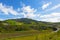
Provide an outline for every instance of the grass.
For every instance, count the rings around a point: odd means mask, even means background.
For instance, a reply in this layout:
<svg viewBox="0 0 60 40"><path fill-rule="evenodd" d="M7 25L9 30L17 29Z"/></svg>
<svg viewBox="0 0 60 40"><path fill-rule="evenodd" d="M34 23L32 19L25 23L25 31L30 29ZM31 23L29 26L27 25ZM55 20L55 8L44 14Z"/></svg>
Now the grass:
<svg viewBox="0 0 60 40"><path fill-rule="evenodd" d="M35 40L35 36L31 35L33 36L27 36L23 37L25 36L13 38L9 39L11 38L5 39L7 40Z"/></svg>
<svg viewBox="0 0 60 40"><path fill-rule="evenodd" d="M60 40L60 31L56 32L58 33L54 32L47 31L43 31L39 33L35 33L31 35L23 36L19 36L10 38L6 38L2 40ZM29 33L28 31L27 33ZM30 32L30 34L31 34L31 33Z"/></svg>

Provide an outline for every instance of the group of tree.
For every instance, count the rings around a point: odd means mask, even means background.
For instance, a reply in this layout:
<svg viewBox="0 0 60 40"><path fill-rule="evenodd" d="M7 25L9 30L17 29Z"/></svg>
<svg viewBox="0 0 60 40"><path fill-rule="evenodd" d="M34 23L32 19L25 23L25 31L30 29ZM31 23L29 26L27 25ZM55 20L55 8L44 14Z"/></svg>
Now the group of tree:
<svg viewBox="0 0 60 40"><path fill-rule="evenodd" d="M0 32L9 32L18 31L22 31L35 30L39 30L37 31L46 30L56 30L55 25L58 26L55 24L54 26L54 23L47 22L43 22L30 19L24 18L20 19L11 19L3 21L0 21Z"/></svg>

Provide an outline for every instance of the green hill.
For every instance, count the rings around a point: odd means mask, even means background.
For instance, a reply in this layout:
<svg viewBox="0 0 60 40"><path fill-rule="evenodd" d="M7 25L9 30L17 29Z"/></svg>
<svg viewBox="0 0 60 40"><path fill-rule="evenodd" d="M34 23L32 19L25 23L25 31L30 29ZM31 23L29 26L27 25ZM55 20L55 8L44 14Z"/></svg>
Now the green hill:
<svg viewBox="0 0 60 40"><path fill-rule="evenodd" d="M0 32L9 32L13 31L11 32L16 31L22 31L35 30L41 31L44 30L50 30L54 31L58 29L56 28L60 26L59 24L60 24L60 23L55 23L47 22L38 21L30 19L24 18L20 18L22 19L10 19L2 21L0 21Z"/></svg>

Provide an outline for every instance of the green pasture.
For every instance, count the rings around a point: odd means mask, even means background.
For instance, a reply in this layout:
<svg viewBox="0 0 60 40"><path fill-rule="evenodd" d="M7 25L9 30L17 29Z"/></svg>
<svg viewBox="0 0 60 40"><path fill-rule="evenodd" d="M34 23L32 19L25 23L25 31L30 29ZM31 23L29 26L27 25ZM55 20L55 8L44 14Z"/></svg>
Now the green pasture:
<svg viewBox="0 0 60 40"><path fill-rule="evenodd" d="M26 33L22 35L25 35L23 36L19 36L13 37L2 39L3 40L60 40L60 31L56 32L48 31L41 31L43 32L35 33L33 31L33 35L31 31L30 34L28 31L27 33L32 35L27 35Z"/></svg>

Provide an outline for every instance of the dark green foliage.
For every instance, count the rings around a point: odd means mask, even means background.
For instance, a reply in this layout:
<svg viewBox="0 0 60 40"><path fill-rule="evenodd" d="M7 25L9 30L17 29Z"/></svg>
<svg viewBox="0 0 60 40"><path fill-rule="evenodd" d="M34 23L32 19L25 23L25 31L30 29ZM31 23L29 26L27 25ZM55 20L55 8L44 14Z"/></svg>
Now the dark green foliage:
<svg viewBox="0 0 60 40"><path fill-rule="evenodd" d="M13 19L2 21L0 21L0 32L4 32L9 31L9 32L13 31L11 32L16 31L22 31L35 30L53 30L53 31L57 30L56 27L57 25L59 27L57 23L54 23L44 22L32 20L32 19L23 18L21 19Z"/></svg>

